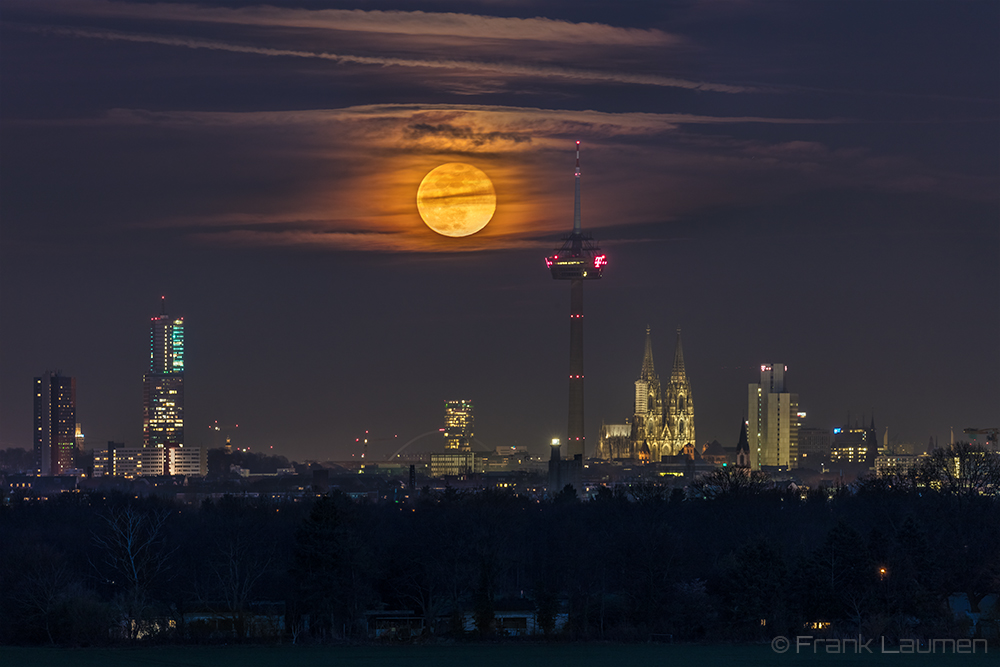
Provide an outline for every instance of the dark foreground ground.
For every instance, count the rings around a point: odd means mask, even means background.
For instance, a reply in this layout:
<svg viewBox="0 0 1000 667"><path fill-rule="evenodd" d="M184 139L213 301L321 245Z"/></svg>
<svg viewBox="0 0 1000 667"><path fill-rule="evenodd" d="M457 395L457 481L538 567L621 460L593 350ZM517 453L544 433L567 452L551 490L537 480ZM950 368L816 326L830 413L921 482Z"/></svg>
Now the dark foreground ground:
<svg viewBox="0 0 1000 667"><path fill-rule="evenodd" d="M744 667L770 666L783 667L824 665L923 667L957 665L1000 665L1000 646L990 646L985 654L980 645L975 655L940 654L929 655L883 654L875 640L870 654L828 654L803 651L796 655L794 645L787 653L777 654L767 645L676 645L571 644L412 646L375 647L296 647L292 646L148 647L129 649L0 648L0 664L12 667L298 667L580 667Z"/></svg>

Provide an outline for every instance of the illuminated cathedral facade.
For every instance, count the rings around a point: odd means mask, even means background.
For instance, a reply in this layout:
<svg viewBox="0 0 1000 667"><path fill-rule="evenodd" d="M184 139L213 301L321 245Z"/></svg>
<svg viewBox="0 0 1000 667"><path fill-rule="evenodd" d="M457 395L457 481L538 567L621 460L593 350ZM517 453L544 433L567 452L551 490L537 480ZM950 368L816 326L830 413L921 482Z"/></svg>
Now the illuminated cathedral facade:
<svg viewBox="0 0 1000 667"><path fill-rule="evenodd" d="M628 424L603 424L595 458L627 460L638 462L660 462L665 458L685 453L685 448L693 450L695 443L694 409L690 384L686 375L680 331L678 328L673 364L669 379L665 384L661 382L654 365L650 332L647 326L644 355L639 376L635 383L634 415Z"/></svg>

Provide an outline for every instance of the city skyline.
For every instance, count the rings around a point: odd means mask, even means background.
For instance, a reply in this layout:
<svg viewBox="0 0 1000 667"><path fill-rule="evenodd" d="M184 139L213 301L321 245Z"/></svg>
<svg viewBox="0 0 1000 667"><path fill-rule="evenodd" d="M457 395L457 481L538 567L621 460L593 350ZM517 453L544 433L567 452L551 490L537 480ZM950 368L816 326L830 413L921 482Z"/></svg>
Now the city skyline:
<svg viewBox="0 0 1000 667"><path fill-rule="evenodd" d="M618 423L631 415L636 372L647 324L657 349L669 350L672 331L683 329L687 378L697 399L697 440L734 447L759 365L781 359L810 429L843 426L847 415L871 414L901 442L948 441L950 429L1000 426L1000 200L1000 45L994 36L1000 8L989 2L864 3L668 3L610 11L602 5L427 6L324 4L325 9L116 2L37 3L9 0L0 23L0 138L4 154L0 172L0 448L32 446L32 413L26 388L44 369L59 368L77 381L77 419L87 426L88 447L111 440L140 446L146 315L164 293L185 325L185 444L211 446L213 423L241 424L234 443L299 459L350 458L358 432L408 439L439 426L441 401L464 396L476 405L476 438L491 447L517 445L543 456L552 437L566 438L566 296L541 262L573 223L572 141L584 145L583 228L599 240L609 263L601 283L586 292L586 437L592 454L602 422ZM485 172L496 186L496 214L482 231L461 239L442 238L423 225L416 207L417 186L430 170L447 162L465 162Z"/></svg>

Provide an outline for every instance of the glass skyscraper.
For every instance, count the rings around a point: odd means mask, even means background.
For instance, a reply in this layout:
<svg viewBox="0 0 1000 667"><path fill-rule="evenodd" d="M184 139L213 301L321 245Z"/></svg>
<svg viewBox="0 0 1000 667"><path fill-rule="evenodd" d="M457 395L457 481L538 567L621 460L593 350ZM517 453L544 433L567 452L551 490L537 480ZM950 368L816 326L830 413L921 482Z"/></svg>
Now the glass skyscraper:
<svg viewBox="0 0 1000 667"><path fill-rule="evenodd" d="M446 450L454 450L467 452L471 451L471 442L474 436L474 418L472 401L466 400L457 400L455 401L445 401L445 427L443 432Z"/></svg>
<svg viewBox="0 0 1000 667"><path fill-rule="evenodd" d="M162 313L151 318L150 335L150 370L144 377L144 433L143 446L156 448L184 446L184 322L182 317L173 317Z"/></svg>

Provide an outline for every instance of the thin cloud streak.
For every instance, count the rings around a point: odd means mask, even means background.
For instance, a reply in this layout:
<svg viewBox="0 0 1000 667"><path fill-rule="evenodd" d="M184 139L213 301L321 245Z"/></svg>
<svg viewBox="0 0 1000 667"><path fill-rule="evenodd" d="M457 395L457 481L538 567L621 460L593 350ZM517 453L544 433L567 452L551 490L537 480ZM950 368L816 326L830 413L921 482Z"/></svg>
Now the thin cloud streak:
<svg viewBox="0 0 1000 667"><path fill-rule="evenodd" d="M13 2L14 6L59 13L91 16L263 26L272 26L392 34L445 36L479 39L531 40L569 43L637 46L656 46L685 43L683 38L654 29L623 28L599 23L574 23L541 17L525 18L498 17L472 14L400 11L322 9L318 10L283 8L266 5L236 8L206 7L193 4L168 4L158 3L137 5L101 0L36 3Z"/></svg>
<svg viewBox="0 0 1000 667"><path fill-rule="evenodd" d="M214 40L176 36L160 36L147 34L51 26L43 27L24 27L25 30L85 38L155 44L195 49L215 50L275 57L290 57L326 60L343 64L352 64L485 72L504 75L608 82L726 93L739 93L770 92L767 88L700 82L649 74L632 74L624 72L572 69L562 67L447 59L413 59L365 56L241 45Z"/></svg>
<svg viewBox="0 0 1000 667"><path fill-rule="evenodd" d="M399 233L324 231L283 230L267 231L247 229L208 231L191 233L188 237L192 241L206 245L256 247L280 247L310 249L323 249L350 252L374 252L407 254L420 253L462 253L539 248L549 249L554 242L550 240L512 239L506 238L501 241L496 236L464 237L459 240L415 234Z"/></svg>
<svg viewBox="0 0 1000 667"><path fill-rule="evenodd" d="M781 125L832 125L868 122L847 118L790 118L751 116L712 116L691 114L635 112L604 112L592 110L572 110L494 105L412 104L379 104L315 110L230 112L198 111L150 111L139 109L112 109L98 118L12 119L7 124L20 126L119 125L135 125L150 124L182 126L188 125L221 126L311 125L348 120L386 120L412 117L416 114L443 114L446 119L470 115L519 128L519 131L489 132L486 139L470 137L476 145L488 144L488 139L509 139L515 144L536 142L541 138L527 134L522 125L527 120L548 132L573 130L571 124L587 124L592 132L607 131L608 135L668 131L683 125L770 124ZM433 134L428 121L421 121L411 136L416 137ZM441 134L462 135L450 128L441 127Z"/></svg>

